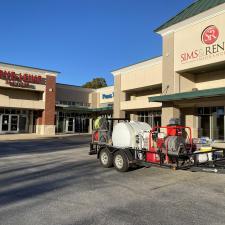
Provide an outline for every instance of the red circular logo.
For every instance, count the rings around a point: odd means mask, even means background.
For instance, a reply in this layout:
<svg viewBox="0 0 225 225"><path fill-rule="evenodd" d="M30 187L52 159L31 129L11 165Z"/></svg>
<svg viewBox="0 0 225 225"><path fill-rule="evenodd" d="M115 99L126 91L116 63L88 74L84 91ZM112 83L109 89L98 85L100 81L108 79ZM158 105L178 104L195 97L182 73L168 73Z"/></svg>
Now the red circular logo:
<svg viewBox="0 0 225 225"><path fill-rule="evenodd" d="M214 43L215 43L219 36L219 32L218 28L214 25L211 25L207 27L207 29L206 27L202 33L202 42L205 44L210 45Z"/></svg>

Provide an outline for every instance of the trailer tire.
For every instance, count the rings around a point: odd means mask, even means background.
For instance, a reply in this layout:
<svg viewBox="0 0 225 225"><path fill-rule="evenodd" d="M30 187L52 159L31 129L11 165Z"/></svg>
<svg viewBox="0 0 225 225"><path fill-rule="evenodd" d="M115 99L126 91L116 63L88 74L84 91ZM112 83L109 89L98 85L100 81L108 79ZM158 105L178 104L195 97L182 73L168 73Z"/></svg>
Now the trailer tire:
<svg viewBox="0 0 225 225"><path fill-rule="evenodd" d="M123 151L119 150L121 151L118 151L114 154L113 161L114 166L116 169L117 170L120 172L127 172L129 168L129 164L128 159L126 155Z"/></svg>
<svg viewBox="0 0 225 225"><path fill-rule="evenodd" d="M104 148L100 151L99 156L99 160L101 165L106 168L109 168L113 166L113 156L107 148Z"/></svg>

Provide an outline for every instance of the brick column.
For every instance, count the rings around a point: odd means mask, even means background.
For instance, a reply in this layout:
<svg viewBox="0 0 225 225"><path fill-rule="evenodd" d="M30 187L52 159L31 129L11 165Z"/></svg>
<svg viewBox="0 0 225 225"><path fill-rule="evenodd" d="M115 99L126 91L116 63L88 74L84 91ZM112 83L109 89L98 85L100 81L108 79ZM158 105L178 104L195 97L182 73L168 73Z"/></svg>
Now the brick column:
<svg viewBox="0 0 225 225"><path fill-rule="evenodd" d="M37 133L43 135L54 135L55 133L55 107L56 87L56 77L47 75L46 78L46 88L44 96L45 106L45 108L42 113L42 117L40 118L39 119L38 123L39 129L38 127Z"/></svg>

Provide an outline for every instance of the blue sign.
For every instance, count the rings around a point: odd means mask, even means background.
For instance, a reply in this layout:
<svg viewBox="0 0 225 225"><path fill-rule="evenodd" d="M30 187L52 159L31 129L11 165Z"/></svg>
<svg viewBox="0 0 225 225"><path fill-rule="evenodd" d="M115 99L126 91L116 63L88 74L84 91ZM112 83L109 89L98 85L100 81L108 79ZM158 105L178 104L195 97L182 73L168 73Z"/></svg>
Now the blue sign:
<svg viewBox="0 0 225 225"><path fill-rule="evenodd" d="M112 94L102 94L102 99L110 99L114 97L114 93L110 93Z"/></svg>

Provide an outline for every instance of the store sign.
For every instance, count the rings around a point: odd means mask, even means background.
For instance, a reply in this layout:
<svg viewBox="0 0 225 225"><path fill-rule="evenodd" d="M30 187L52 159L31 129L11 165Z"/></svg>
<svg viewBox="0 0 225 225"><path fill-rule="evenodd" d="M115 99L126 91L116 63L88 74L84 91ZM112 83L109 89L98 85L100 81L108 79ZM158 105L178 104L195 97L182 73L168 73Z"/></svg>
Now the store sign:
<svg viewBox="0 0 225 225"><path fill-rule="evenodd" d="M217 42L216 41L218 40L220 33L218 28L214 25L210 25L203 30L201 34L201 42L205 45L201 48L197 49L192 49L192 50L181 53L180 58L180 62L183 64L190 62L196 61L200 61L209 59L223 55L225 56L225 41Z"/></svg>
<svg viewBox="0 0 225 225"><path fill-rule="evenodd" d="M203 43L209 45L214 44L218 38L219 36L219 31L217 27L213 25L209 26L203 30L201 38Z"/></svg>
<svg viewBox="0 0 225 225"><path fill-rule="evenodd" d="M17 74L16 72L12 71L0 70L0 79L2 79L6 81L6 85L7 84L14 87L29 88L34 88L34 86L30 84L40 84L45 85L46 83L46 79L42 78L42 76L37 75L33 75L24 73L24 74L21 73Z"/></svg>
<svg viewBox="0 0 225 225"><path fill-rule="evenodd" d="M111 94L102 94L102 99L110 99L114 97L114 93L109 93Z"/></svg>

